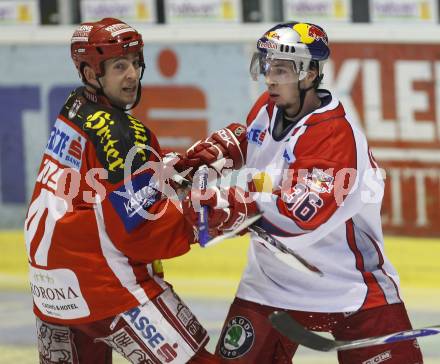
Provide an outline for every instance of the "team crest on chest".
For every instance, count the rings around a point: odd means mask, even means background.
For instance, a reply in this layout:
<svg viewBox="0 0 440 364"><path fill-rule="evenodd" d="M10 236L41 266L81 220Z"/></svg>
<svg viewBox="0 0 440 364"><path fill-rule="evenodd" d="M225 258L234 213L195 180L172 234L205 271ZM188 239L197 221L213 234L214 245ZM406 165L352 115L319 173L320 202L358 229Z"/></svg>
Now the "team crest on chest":
<svg viewBox="0 0 440 364"><path fill-rule="evenodd" d="M254 343L255 335L254 329L251 323L247 318L240 316L235 316L229 320L224 330L220 339L220 355L225 358L230 359L238 358L246 354L250 350Z"/></svg>
<svg viewBox="0 0 440 364"><path fill-rule="evenodd" d="M329 174L318 168L313 168L312 172L307 173L307 175L303 178L307 186L312 190L319 193L325 193L323 192L330 193L333 189L334 183L334 177Z"/></svg>

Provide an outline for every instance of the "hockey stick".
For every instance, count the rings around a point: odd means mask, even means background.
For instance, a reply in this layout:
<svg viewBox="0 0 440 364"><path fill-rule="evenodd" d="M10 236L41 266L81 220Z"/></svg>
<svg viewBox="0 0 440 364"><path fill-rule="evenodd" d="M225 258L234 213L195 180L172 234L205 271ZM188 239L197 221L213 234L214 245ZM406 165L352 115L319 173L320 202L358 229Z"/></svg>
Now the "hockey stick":
<svg viewBox="0 0 440 364"><path fill-rule="evenodd" d="M203 247L209 242L210 238L209 234L208 217L208 206L201 206L198 215L198 230L199 230L198 234L199 244ZM208 182L208 175L209 169L205 164L199 167L196 173L197 177L197 182L198 180L197 186L201 193L202 193L206 190Z"/></svg>
<svg viewBox="0 0 440 364"><path fill-rule="evenodd" d="M323 273L318 268L307 261L263 229L259 226L253 224L262 217L261 213L246 220L235 229L208 241L203 247L207 247L212 246L226 239L232 238L246 228L257 235L265 242L264 245L274 254L276 258L293 268L308 274L315 274L323 277Z"/></svg>
<svg viewBox="0 0 440 364"><path fill-rule="evenodd" d="M334 340L326 338L306 329L292 318L289 314L283 311L275 311L268 316L274 328L292 341L314 350L329 352L327 351L334 351L347 350L392 343L438 334L440 333L440 325L431 326L419 329L403 331L381 336L355 340Z"/></svg>
<svg viewBox="0 0 440 364"><path fill-rule="evenodd" d="M265 231L264 229L257 225L253 225L249 227L249 230L253 232L257 235L268 244L264 244L268 249L272 251L277 258L286 264L294 268L302 271L308 273L313 273L321 277L325 274L314 265L310 263L305 259L284 244L273 236Z"/></svg>
<svg viewBox="0 0 440 364"><path fill-rule="evenodd" d="M248 228L263 216L264 215L260 213L249 218L244 221L236 228L223 234L216 237L208 241L204 246L205 247L209 247L217 244L224 240L235 237L236 235L245 229Z"/></svg>
<svg viewBox="0 0 440 364"><path fill-rule="evenodd" d="M244 221L235 229L213 239L209 240L208 217L207 206L203 206L199 216L199 242L202 247L207 247L215 245L222 241L233 237L246 228L258 235L264 242L265 247L269 249L274 255L279 260L293 268L308 274L314 274L322 277L323 273L318 268L307 261L259 226L253 225L263 214L258 214ZM206 188L208 176L207 166L200 166L198 172L199 181L198 186L201 189ZM179 178L172 176L173 181L181 185L185 184L185 187L192 185L186 178Z"/></svg>

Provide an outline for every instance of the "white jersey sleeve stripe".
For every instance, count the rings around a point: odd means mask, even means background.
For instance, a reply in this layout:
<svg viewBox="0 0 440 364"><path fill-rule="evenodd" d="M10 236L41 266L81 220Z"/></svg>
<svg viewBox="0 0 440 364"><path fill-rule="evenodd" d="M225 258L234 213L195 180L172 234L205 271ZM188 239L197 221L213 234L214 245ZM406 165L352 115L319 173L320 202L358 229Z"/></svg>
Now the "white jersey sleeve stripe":
<svg viewBox="0 0 440 364"><path fill-rule="evenodd" d="M149 299L144 290L137 282L136 277L128 261L128 258L117 249L106 232L104 223L102 207L100 203L96 203L95 206L95 214L100 242L101 248L108 265L112 270L120 282L137 300L139 304L143 304L149 300Z"/></svg>

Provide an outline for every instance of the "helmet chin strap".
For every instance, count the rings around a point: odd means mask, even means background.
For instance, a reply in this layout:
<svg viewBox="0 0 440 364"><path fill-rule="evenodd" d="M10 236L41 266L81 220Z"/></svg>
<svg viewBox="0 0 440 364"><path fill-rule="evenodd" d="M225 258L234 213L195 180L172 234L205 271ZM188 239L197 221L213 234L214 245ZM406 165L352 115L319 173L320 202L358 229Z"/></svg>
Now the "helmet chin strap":
<svg viewBox="0 0 440 364"><path fill-rule="evenodd" d="M295 115L291 117L290 116L287 118L291 119L295 119L300 113L303 107L305 99L306 94L309 90L313 89L317 89L324 75L325 74L320 74L322 75L317 76L312 83L312 85L307 88L303 89L300 86L300 80L297 85L299 93L300 99L300 104L298 110L295 114Z"/></svg>
<svg viewBox="0 0 440 364"><path fill-rule="evenodd" d="M300 82L298 82L297 85L299 93L300 103L298 109L298 110L293 116L289 116L286 118L290 119L294 119L299 115L302 110L304 104L306 93L310 90L314 88L314 84L307 88L303 89L300 86Z"/></svg>

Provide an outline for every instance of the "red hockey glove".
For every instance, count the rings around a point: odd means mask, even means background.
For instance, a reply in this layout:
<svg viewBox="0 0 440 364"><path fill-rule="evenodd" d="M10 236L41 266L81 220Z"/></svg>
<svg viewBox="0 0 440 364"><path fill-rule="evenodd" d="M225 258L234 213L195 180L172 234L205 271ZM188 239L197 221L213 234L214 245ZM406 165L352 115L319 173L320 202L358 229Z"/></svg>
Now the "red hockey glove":
<svg viewBox="0 0 440 364"><path fill-rule="evenodd" d="M192 168L188 165L186 164L184 156L182 154L175 152L171 152L167 151L166 153L162 153L161 155L163 163L166 168L170 168L170 167L174 168L175 172L182 175L182 177L186 177L189 176Z"/></svg>
<svg viewBox="0 0 440 364"><path fill-rule="evenodd" d="M208 219L209 231L212 238L234 229L246 219L253 216L258 213L258 208L256 204L252 199L249 193L237 186L226 189L210 188L202 193L198 190L192 190L182 203L184 216L194 227L197 223L197 212L202 204L209 207ZM246 229L240 233L240 235L246 233Z"/></svg>
<svg viewBox="0 0 440 364"><path fill-rule="evenodd" d="M186 167L183 162L183 156L179 153L173 152L169 152L161 155L162 159L163 167L162 173L160 177L167 183L172 187L177 194L178 198L181 200L189 193L191 182L191 167ZM168 193L166 197L170 197Z"/></svg>
<svg viewBox="0 0 440 364"><path fill-rule="evenodd" d="M215 169L219 175L226 168L239 169L244 165L245 161L247 146L246 131L246 127L237 123L233 123L228 126L215 132L205 140L200 140L187 150L184 159L185 165L193 167L195 171L201 165L205 164Z"/></svg>

